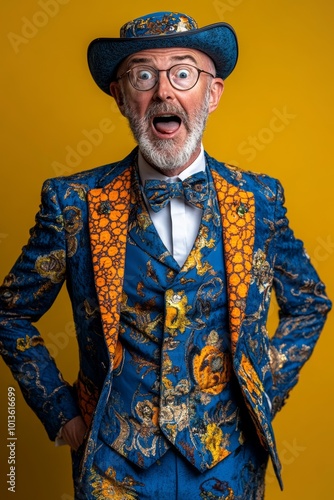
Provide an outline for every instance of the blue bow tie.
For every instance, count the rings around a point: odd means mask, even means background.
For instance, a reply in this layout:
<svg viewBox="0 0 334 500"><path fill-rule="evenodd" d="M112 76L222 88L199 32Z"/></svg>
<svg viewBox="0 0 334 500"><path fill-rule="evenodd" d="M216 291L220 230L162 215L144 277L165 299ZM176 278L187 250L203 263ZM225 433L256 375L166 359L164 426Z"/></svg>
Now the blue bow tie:
<svg viewBox="0 0 334 500"><path fill-rule="evenodd" d="M203 208L203 203L208 197L209 190L208 187L208 180L205 172L201 171L187 178L183 181L171 182L167 182L164 180L147 180L143 188L148 201L153 211L157 212L164 208L169 202L171 198L184 197L187 202L199 208Z"/></svg>

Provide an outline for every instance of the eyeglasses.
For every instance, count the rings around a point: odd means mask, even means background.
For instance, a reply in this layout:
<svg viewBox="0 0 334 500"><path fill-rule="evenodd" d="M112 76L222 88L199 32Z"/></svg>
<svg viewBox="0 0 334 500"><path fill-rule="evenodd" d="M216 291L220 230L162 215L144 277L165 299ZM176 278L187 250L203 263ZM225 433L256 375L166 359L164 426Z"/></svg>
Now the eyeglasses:
<svg viewBox="0 0 334 500"><path fill-rule="evenodd" d="M154 88L158 81L160 72L166 71L167 76L170 83L175 89L183 91L189 90L197 84L201 73L203 73L215 78L213 74L188 64L177 64L165 70L160 70L150 66L142 65L135 66L125 72L116 79L119 80L127 75L131 84L136 90L143 91L148 91Z"/></svg>

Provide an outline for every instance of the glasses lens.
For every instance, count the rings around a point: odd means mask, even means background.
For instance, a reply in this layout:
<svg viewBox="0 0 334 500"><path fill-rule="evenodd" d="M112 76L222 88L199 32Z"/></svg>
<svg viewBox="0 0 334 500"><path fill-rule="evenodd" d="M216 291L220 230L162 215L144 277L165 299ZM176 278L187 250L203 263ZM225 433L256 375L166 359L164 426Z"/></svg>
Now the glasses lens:
<svg viewBox="0 0 334 500"><path fill-rule="evenodd" d="M170 68L170 81L174 87L181 90L185 90L189 89L195 85L197 81L199 73L197 68L190 65L179 64Z"/></svg>
<svg viewBox="0 0 334 500"><path fill-rule="evenodd" d="M141 90L149 90L155 86L157 79L157 75L154 69L148 66L134 66L129 72L129 76L131 83L136 89Z"/></svg>
<svg viewBox="0 0 334 500"><path fill-rule="evenodd" d="M187 90L193 87L197 83L199 76L199 71L195 66L184 64L178 64L173 66L168 70L157 70L149 66L141 65L136 66L130 69L127 73L131 83L135 89L142 91L147 91L153 88L157 83L159 76L159 71L167 71L170 82L174 88L181 90Z"/></svg>

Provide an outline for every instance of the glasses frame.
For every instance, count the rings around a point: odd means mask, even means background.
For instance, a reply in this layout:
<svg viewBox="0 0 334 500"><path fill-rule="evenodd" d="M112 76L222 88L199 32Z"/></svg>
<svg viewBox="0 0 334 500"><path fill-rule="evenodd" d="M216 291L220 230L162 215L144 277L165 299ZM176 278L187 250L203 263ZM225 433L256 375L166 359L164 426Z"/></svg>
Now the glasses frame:
<svg viewBox="0 0 334 500"><path fill-rule="evenodd" d="M135 90L142 92L146 92L151 90L159 83L160 72L166 72L167 76L169 82L173 88L179 91L186 91L190 90L195 87L199 80L201 74L203 73L208 75L213 78L217 77L211 73L201 69L191 64L187 64L177 63L167 69L158 69L148 65L142 64L134 66L117 77L117 81L121 79L125 76L127 76L130 83ZM170 71L177 66L189 66L196 69L198 73L197 74L197 78L194 84L190 87L186 89L182 89L175 86L172 81L170 77ZM131 80L130 73L137 67L142 67L149 68L152 72L156 74L157 78L153 86L147 89L140 89L136 87Z"/></svg>

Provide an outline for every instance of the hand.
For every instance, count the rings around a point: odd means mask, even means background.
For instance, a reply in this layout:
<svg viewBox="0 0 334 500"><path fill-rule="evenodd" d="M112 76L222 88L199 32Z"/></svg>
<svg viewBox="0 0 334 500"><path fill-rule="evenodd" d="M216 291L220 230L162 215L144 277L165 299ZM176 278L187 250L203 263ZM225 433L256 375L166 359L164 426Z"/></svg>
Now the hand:
<svg viewBox="0 0 334 500"><path fill-rule="evenodd" d="M87 426L81 416L77 416L72 419L65 424L62 429L61 437L72 449L76 451L83 442L85 434L87 430Z"/></svg>

